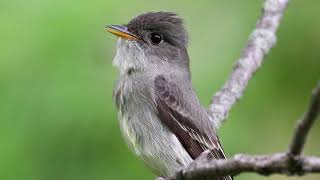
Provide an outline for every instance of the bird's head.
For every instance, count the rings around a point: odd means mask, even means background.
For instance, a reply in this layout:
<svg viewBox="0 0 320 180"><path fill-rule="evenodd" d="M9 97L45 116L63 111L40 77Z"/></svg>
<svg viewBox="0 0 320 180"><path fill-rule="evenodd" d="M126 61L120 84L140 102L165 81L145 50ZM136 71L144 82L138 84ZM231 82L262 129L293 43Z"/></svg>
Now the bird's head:
<svg viewBox="0 0 320 180"><path fill-rule="evenodd" d="M120 71L124 72L128 70L143 70L149 67L164 68L167 66L174 66L181 67L189 71L189 58L186 50L188 43L188 35L183 25L183 21L175 13L167 12L150 12L138 16L133 19L126 25L111 25L106 27L107 31L119 37L117 49L117 53L114 60L114 64L119 67Z"/></svg>

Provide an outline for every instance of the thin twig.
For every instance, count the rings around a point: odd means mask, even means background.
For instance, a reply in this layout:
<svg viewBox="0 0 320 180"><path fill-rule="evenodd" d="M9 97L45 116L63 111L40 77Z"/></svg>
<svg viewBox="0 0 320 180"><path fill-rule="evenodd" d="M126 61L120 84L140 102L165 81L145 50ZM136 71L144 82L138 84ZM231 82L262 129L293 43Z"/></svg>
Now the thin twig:
<svg viewBox="0 0 320 180"><path fill-rule="evenodd" d="M303 149L308 133L314 122L320 113L320 82L319 82L317 87L315 88L313 92L308 110L304 115L301 120L297 123L294 135L290 146L289 153L293 156L295 156L300 155Z"/></svg>
<svg viewBox="0 0 320 180"><path fill-rule="evenodd" d="M209 108L209 112L213 119L213 123L215 123L217 128L226 119L231 108L237 100L241 98L243 93L247 86L249 81L252 77L255 72L259 69L265 56L276 43L276 32L280 23L282 17L287 6L289 0L266 0L263 7L263 12L261 16L256 25L256 27L252 33L248 41L246 46L236 64L229 78L224 85L213 97Z"/></svg>

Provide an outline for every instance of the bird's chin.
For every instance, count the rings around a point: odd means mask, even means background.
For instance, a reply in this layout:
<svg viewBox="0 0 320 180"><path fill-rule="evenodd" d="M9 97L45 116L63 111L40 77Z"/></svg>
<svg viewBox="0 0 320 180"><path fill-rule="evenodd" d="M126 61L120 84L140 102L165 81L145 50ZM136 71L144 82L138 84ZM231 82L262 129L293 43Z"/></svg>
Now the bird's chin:
<svg viewBox="0 0 320 180"><path fill-rule="evenodd" d="M118 49L119 47L122 48L120 47L129 48L137 48L139 47L139 43L136 41L129 40L121 38L118 38L117 45Z"/></svg>
<svg viewBox="0 0 320 180"><path fill-rule="evenodd" d="M130 69L139 70L143 70L147 65L148 61L143 50L139 45L137 42L123 39L121 38L120 37L117 43L117 50L116 55L113 60L113 65L117 67L120 71L121 74L125 73Z"/></svg>

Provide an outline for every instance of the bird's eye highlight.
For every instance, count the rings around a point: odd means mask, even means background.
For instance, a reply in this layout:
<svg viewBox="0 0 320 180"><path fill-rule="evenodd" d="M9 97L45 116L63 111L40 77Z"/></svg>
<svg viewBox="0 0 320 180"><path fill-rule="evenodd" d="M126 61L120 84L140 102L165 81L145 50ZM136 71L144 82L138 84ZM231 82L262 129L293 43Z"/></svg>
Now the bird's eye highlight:
<svg viewBox="0 0 320 180"><path fill-rule="evenodd" d="M162 43L163 39L161 35L157 33L151 33L150 35L150 39L153 44L160 45L158 44Z"/></svg>

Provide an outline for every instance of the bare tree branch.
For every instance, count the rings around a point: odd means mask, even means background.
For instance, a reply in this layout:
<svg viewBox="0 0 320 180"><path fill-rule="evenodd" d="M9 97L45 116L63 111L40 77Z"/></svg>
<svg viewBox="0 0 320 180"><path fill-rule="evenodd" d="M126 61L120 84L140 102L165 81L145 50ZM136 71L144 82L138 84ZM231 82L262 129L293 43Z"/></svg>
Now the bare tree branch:
<svg viewBox="0 0 320 180"><path fill-rule="evenodd" d="M231 159L215 159L210 156L210 151L207 151L200 155L199 158L194 161L188 166L184 168L179 172L178 172L172 177L167 178L164 180L190 180L207 179L229 175L237 175L243 172L255 172L262 175L278 174L293 175L302 175L306 173L320 173L320 157L306 157L300 156L305 141L310 128L317 117L320 113L320 81L315 89L311 98L311 102L306 114L298 123L296 131L294 133L294 137L293 142L288 153L280 153L269 155L241 155L243 154L236 155Z"/></svg>
<svg viewBox="0 0 320 180"><path fill-rule="evenodd" d="M237 155L232 159L225 159L206 161L195 161L189 166L184 169L178 174L174 177L166 180L192 180L207 179L229 175L237 175L243 172L254 172L266 176L272 174L298 175L302 175L305 173L320 173L320 158L314 157L301 157L295 158L299 165L294 168L291 167L290 160L286 153L278 153L277 154L269 155L252 156L248 155Z"/></svg>
<svg viewBox="0 0 320 180"><path fill-rule="evenodd" d="M304 114L303 118L297 123L294 135L292 142L290 146L289 152L292 156L296 156L301 154L306 139L309 131L320 112L320 82L319 82L317 87L314 89L310 104L308 111Z"/></svg>
<svg viewBox="0 0 320 180"><path fill-rule="evenodd" d="M243 93L247 86L249 81L252 77L254 73L258 70L262 63L264 57L275 44L276 42L276 32L280 23L282 17L287 6L289 0L266 0L263 7L263 12L260 18L257 23L255 28L250 37L246 46L236 64L229 78L225 83L223 87L213 96L209 110L215 124L219 127L222 122L226 119L231 108L237 100L241 98Z"/></svg>

